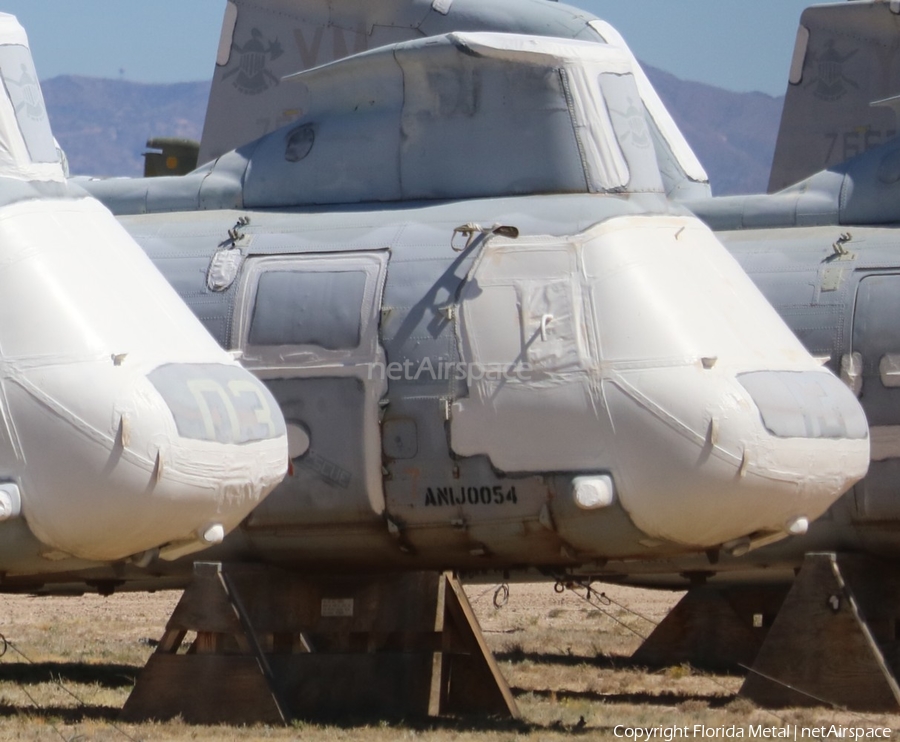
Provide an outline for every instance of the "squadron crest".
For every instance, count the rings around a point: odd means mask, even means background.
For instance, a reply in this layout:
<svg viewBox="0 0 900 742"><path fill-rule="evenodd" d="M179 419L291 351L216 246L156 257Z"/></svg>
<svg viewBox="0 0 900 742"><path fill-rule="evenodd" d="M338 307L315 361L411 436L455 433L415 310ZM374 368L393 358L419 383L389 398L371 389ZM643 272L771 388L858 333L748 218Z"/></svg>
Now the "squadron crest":
<svg viewBox="0 0 900 742"><path fill-rule="evenodd" d="M619 134L623 140L630 140L633 145L643 149L651 145L650 133L647 127L644 112L636 106L632 98L628 97L628 108L624 112L610 109L610 112L620 118L624 124L624 131Z"/></svg>
<svg viewBox="0 0 900 742"><path fill-rule="evenodd" d="M21 67L21 74L18 80L8 80L8 82L18 88L18 94L15 98L15 109L18 116L23 112L30 118L37 121L41 120L46 116L38 81L24 63Z"/></svg>
<svg viewBox="0 0 900 742"><path fill-rule="evenodd" d="M268 63L279 58L284 52L277 37L271 41L265 40L261 31L254 27L251 31L251 38L242 45L232 44L232 50L237 53L237 66L227 72L223 76L223 80L233 78L232 82L233 86L245 94L254 95L264 92L272 85L279 85L279 80L267 67Z"/></svg>
<svg viewBox="0 0 900 742"><path fill-rule="evenodd" d="M844 64L848 61L857 53L858 48L846 54L840 54L835 48L835 40L829 40L825 46L825 50L816 56L812 61L817 74L807 85L814 85L813 95L825 101L836 101L845 95L849 87L858 89L858 84L844 74Z"/></svg>

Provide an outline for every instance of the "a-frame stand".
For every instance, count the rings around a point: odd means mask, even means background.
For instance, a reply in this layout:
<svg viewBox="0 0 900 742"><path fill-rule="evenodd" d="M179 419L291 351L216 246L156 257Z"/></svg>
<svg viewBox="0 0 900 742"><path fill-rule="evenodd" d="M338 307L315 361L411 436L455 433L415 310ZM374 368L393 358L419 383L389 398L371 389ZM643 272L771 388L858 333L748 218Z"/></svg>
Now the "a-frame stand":
<svg viewBox="0 0 900 742"><path fill-rule="evenodd" d="M297 718L383 718L470 713L518 716L514 698L486 644L476 618L457 579L449 574L421 573L353 578L309 578L267 567L198 562L191 582L172 615L160 644L147 663L123 709L121 718L131 721L180 717L190 723L285 723ZM186 652L179 651L189 631L197 634Z"/></svg>
<svg viewBox="0 0 900 742"><path fill-rule="evenodd" d="M896 568L876 559L852 555L826 553L808 554L739 694L767 707L832 705L853 710L895 712L900 711L900 691L896 678L899 660L900 582Z"/></svg>
<svg viewBox="0 0 900 742"><path fill-rule="evenodd" d="M788 588L772 587L755 587L724 589L702 586L697 586L690 589L634 653L631 658L635 663L655 667L688 663L696 667L713 670L737 670L752 664L785 598Z"/></svg>

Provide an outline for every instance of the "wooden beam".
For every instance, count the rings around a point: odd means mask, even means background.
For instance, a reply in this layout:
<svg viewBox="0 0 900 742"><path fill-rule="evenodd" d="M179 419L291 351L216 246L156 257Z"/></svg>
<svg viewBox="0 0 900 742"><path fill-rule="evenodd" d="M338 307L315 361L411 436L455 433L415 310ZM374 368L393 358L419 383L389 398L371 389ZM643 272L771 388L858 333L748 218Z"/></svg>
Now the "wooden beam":
<svg viewBox="0 0 900 742"><path fill-rule="evenodd" d="M829 705L860 711L897 712L900 708L900 688L867 621L862 603L882 604L880 613L898 616L898 591L879 589L897 580L889 573L895 571L877 561L830 553L808 555L739 693L764 707L809 706ZM860 600L858 596L874 596L872 601Z"/></svg>
<svg viewBox="0 0 900 742"><path fill-rule="evenodd" d="M175 608L161 643L140 675L122 713L127 721L181 717L192 723L287 723L293 718L397 718L456 713L518 714L513 696L485 642L475 616L457 579L449 574L415 573L347 578L310 578L267 567L219 564L196 564L194 579ZM188 654L176 653L187 630L198 633Z"/></svg>
<svg viewBox="0 0 900 742"><path fill-rule="evenodd" d="M444 631L449 635L447 623L452 625L452 631L466 649L464 654L454 653L444 660L449 663L449 673L443 686L442 711L463 714L487 714L516 717L520 715L515 699L493 655L487 646L477 619L460 582L455 576L448 574L444 578L446 587L445 600L447 620Z"/></svg>
<svg viewBox="0 0 900 742"><path fill-rule="evenodd" d="M787 589L777 588L745 588L726 590L704 586L691 588L634 653L631 658L635 663L652 667L670 666L688 663L695 667L713 670L734 670L752 664L785 597Z"/></svg>

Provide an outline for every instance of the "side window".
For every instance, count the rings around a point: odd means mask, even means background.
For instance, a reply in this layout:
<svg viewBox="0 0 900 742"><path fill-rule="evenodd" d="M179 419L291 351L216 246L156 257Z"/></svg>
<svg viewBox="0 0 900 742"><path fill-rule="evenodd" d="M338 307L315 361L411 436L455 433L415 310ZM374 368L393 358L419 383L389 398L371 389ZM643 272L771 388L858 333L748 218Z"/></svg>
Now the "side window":
<svg viewBox="0 0 900 742"><path fill-rule="evenodd" d="M351 253L253 256L247 259L241 278L241 286L235 308L235 325L232 337L233 348L240 349L244 363L252 368L283 368L319 367L335 364L346 367L371 361L380 351L378 332L382 293L389 253L386 249Z"/></svg>
<svg viewBox="0 0 900 742"><path fill-rule="evenodd" d="M251 318L248 341L252 345L312 345L331 350L350 350L359 346L361 338L361 313L366 285L366 273L362 271L327 271L279 270L264 273L260 276Z"/></svg>

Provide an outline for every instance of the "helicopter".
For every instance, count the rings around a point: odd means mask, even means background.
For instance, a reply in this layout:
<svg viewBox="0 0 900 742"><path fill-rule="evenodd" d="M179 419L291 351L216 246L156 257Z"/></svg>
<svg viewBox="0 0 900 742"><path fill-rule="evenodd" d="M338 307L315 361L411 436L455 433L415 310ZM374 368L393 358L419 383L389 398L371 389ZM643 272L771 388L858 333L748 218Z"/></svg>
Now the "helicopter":
<svg viewBox="0 0 900 742"><path fill-rule="evenodd" d="M278 406L265 387L220 348L113 216L94 199L67 184L63 157L53 138L24 30L12 15L0 14L0 74L4 82L0 105L0 309L5 319L0 335L0 514L5 544L0 569L14 571L26 562L31 573L54 572L64 559L83 564L177 558L219 542L280 482L286 472L286 428ZM231 417L221 418L217 409L226 403Z"/></svg>
<svg viewBox="0 0 900 742"><path fill-rule="evenodd" d="M295 101L298 118L182 177L74 181L111 210L219 342L269 387L286 420L291 466L285 481L205 558L259 561L312 571L460 569L555 573L601 569L610 560L638 560L714 551L736 554L808 529L810 523L866 472L869 456L868 426L854 395L797 340L707 226L673 198L708 193L705 174L622 40L601 22L550 3L535 3L517 17L517 34L458 30L386 45L303 72L276 86ZM58 577L7 573L5 589L51 590L87 580L108 590L184 583L191 563L154 560L86 569L60 562ZM238 39L267 39L258 4L228 3L220 58L221 86L248 80L271 60ZM331 24L335 12L384 14L388 8L348 2L306 5L313 23ZM452 25L472 15L463 2L438 11L428 2L392 3ZM562 13L594 40L545 39L546 14Z"/></svg>

